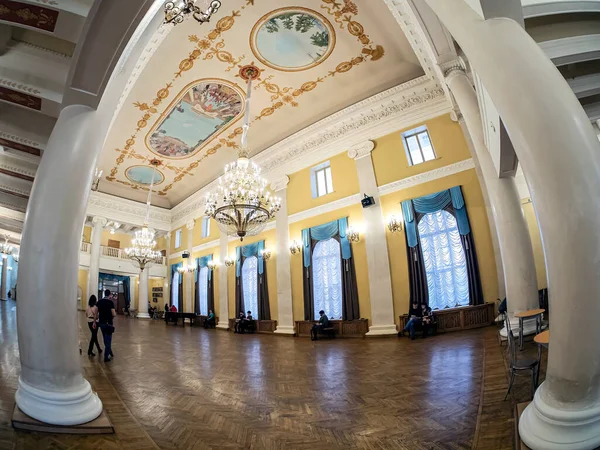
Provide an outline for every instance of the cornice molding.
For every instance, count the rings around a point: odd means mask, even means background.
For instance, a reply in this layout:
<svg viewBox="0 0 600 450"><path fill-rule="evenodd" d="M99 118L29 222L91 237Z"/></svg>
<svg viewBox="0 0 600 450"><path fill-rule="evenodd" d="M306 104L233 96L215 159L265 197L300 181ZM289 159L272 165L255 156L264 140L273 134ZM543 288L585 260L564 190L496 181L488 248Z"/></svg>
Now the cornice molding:
<svg viewBox="0 0 600 450"><path fill-rule="evenodd" d="M86 214L89 216L101 216L122 223L127 223L138 226L143 226L146 214L146 206L145 204L95 191L92 191L89 197ZM171 211L151 206L149 226L158 230L167 231L171 231Z"/></svg>
<svg viewBox="0 0 600 450"><path fill-rule="evenodd" d="M444 90L435 82L423 76L380 93L329 116L270 147L251 159L263 169L264 176L271 180L296 172L347 150L354 145L389 134L417 123L452 112L451 106L444 97ZM172 209L172 230L181 227L191 218L196 218L202 216L205 195L216 188L219 181L215 180L192 195Z"/></svg>
<svg viewBox="0 0 600 450"><path fill-rule="evenodd" d="M470 158L465 160L446 166L423 173L410 177L395 181L389 184L383 185L378 188L380 196L386 195L398 191L406 189L428 182L442 178L475 168L474 160Z"/></svg>
<svg viewBox="0 0 600 450"><path fill-rule="evenodd" d="M25 218L25 213L11 209L15 206L9 204L10 208L0 206L0 217L2 217L22 222L24 222Z"/></svg>
<svg viewBox="0 0 600 450"><path fill-rule="evenodd" d="M45 145L39 142L23 138L19 136L4 132L0 130L0 137L12 142L22 144L36 148L43 149Z"/></svg>
<svg viewBox="0 0 600 450"><path fill-rule="evenodd" d="M375 147L375 143L373 141L369 140L365 142L357 145L356 145L349 149L347 153L349 158L357 160L369 156Z"/></svg>
<svg viewBox="0 0 600 450"><path fill-rule="evenodd" d="M361 198L361 194L355 194L350 196L300 212L290 215L288 219L288 223L294 223L313 217L331 212L340 209L347 208L354 205L360 204Z"/></svg>
<svg viewBox="0 0 600 450"><path fill-rule="evenodd" d="M284 175L276 179L271 182L271 189L275 192L279 191L283 189L286 189L288 184L290 180L288 176Z"/></svg>

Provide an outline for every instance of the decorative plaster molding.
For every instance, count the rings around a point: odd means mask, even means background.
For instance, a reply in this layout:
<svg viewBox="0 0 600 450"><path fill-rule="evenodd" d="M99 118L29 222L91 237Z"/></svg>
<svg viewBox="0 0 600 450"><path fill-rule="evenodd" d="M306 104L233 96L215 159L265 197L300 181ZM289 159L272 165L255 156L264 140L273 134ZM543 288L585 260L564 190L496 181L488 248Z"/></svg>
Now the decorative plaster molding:
<svg viewBox="0 0 600 450"><path fill-rule="evenodd" d="M187 220L186 227L189 230L193 230L195 225L195 219L192 219L188 221Z"/></svg>
<svg viewBox="0 0 600 450"><path fill-rule="evenodd" d="M279 191L286 188L289 182L290 181L288 175L284 175L276 179L271 182L271 189L275 192Z"/></svg>
<svg viewBox="0 0 600 450"><path fill-rule="evenodd" d="M15 212L19 212L24 214L26 210L26 206L21 205L17 205L13 203L8 202L3 199L0 199L0 207L4 207L5 209L14 210ZM2 214L0 214L0 217L2 217Z"/></svg>
<svg viewBox="0 0 600 450"><path fill-rule="evenodd" d="M440 68L444 75L445 80L454 73L462 73L466 75L466 70L464 65L461 60L457 59L444 64L440 64Z"/></svg>
<svg viewBox="0 0 600 450"><path fill-rule="evenodd" d="M424 77L420 77L380 93L331 115L283 140L258 154L252 160L262 168L267 178L276 179L281 176L293 173L315 164L320 161L341 153L356 144L383 136L423 121L452 112L451 105L445 100L443 89L435 82ZM171 229L180 228L188 219L203 216L204 197L206 193L215 189L219 181L215 180L187 198L171 210L173 221Z"/></svg>
<svg viewBox="0 0 600 450"><path fill-rule="evenodd" d="M3 138L7 140L37 148L43 148L44 144L34 141L30 140L14 135L1 131L0 132L0 138Z"/></svg>
<svg viewBox="0 0 600 450"><path fill-rule="evenodd" d="M28 47L37 51L42 52L53 55L65 60L71 60L73 56L53 50L40 46L27 42L19 41L17 45L19 46L23 46Z"/></svg>
<svg viewBox="0 0 600 450"><path fill-rule="evenodd" d="M467 159L462 161L410 177L399 180L393 182L379 187L379 192L380 196L389 194L401 190L409 188L428 182L442 178L475 168L475 164L473 159Z"/></svg>
<svg viewBox="0 0 600 450"><path fill-rule="evenodd" d="M0 79L0 85L8 87L12 89L37 95L41 94L42 93L38 90L34 88L21 83L16 82L9 80L1 78Z"/></svg>
<svg viewBox="0 0 600 450"><path fill-rule="evenodd" d="M17 243L16 246L14 241L18 241L19 244L21 240L21 233L17 233L3 229L0 229L0 236L4 238L6 236L8 236L10 242L10 239L14 240L10 243L14 246L19 247Z"/></svg>
<svg viewBox="0 0 600 450"><path fill-rule="evenodd" d="M96 191L92 191L89 197L86 214L89 216L99 215L122 223L127 223L138 226L143 226L145 221L146 213L146 204L125 199ZM167 231L171 230L171 211L151 206L150 209L150 221L149 226L158 230Z"/></svg>
<svg viewBox="0 0 600 450"><path fill-rule="evenodd" d="M22 222L24 222L25 218L25 214L24 212L16 211L11 208L15 207L11 204L9 208L8 208L0 206L0 217L2 217Z"/></svg>
<svg viewBox="0 0 600 450"><path fill-rule="evenodd" d="M20 165L14 164L18 161L12 161L11 160L12 164L8 164L2 160L2 156L0 156L0 169L17 174L23 175L31 178L35 178L36 171L29 167L25 167Z"/></svg>
<svg viewBox="0 0 600 450"><path fill-rule="evenodd" d="M109 221L105 218L100 216L94 216L92 219L92 224L94 225L98 224L102 227L106 226L106 225L108 222Z"/></svg>
<svg viewBox="0 0 600 450"><path fill-rule="evenodd" d="M375 147L375 142L369 140L353 147L347 153L349 157L356 160L364 157L369 156Z"/></svg>

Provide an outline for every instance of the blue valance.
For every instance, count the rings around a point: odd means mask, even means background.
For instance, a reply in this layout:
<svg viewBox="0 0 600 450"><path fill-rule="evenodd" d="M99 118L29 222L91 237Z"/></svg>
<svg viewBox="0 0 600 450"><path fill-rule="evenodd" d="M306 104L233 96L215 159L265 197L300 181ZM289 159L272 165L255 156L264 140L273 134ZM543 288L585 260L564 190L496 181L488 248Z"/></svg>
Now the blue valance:
<svg viewBox="0 0 600 450"><path fill-rule="evenodd" d="M408 247L415 247L417 244L417 224L415 220L415 212L422 214L432 213L440 210L451 204L455 211L458 230L461 235L467 235L471 232L464 200L460 186L457 186L450 189L402 202L402 211L403 211Z"/></svg>
<svg viewBox="0 0 600 450"><path fill-rule="evenodd" d="M171 267L171 279L172 277L179 267L183 267L183 262L178 262L180 263L172 264Z"/></svg>
<svg viewBox="0 0 600 450"><path fill-rule="evenodd" d="M302 230L303 250L303 257L304 267L309 267L311 264L311 240L313 239L318 241L327 240L339 234L340 239L342 259L350 259L352 255L350 243L347 238L346 234L348 226L346 217L337 220L310 228Z"/></svg>
<svg viewBox="0 0 600 450"><path fill-rule="evenodd" d="M207 267L208 263L208 262L212 261L214 255L210 254L199 258L196 258L196 265L197 269L195 272L195 282L199 281L198 280L199 272L201 268ZM212 276L212 270L208 270L208 279L210 280Z"/></svg>
<svg viewBox="0 0 600 450"><path fill-rule="evenodd" d="M255 243L242 246L236 248L236 277L240 277L241 273L241 257L247 258L249 257L256 256L258 260L258 273L263 275L264 271L264 261L262 255L262 251L264 250L265 246L264 240Z"/></svg>

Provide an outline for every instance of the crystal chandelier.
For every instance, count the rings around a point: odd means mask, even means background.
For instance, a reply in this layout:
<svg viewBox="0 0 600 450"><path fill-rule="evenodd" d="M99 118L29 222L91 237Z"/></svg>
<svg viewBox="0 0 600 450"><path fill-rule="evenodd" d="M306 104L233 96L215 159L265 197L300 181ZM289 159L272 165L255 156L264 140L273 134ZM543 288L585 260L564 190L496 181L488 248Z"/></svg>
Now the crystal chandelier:
<svg viewBox="0 0 600 450"><path fill-rule="evenodd" d="M174 0L172 1L167 1L164 6L165 16L165 23L169 24L170 23L176 25L183 22L185 18L191 14L194 18L197 21L201 24L209 21L212 15L217 12L221 5L221 1L217 0L203 0L204 8L196 6L197 0Z"/></svg>
<svg viewBox="0 0 600 450"><path fill-rule="evenodd" d="M137 263L142 271L148 264L153 262L162 256L160 252L155 250L154 249L156 245L154 230L148 228L151 200L156 165L160 165L160 161L155 159L150 161L154 168L148 196L146 216L142 229L135 232L135 237L132 241L132 247L124 249L126 254L133 262Z"/></svg>
<svg viewBox="0 0 600 450"><path fill-rule="evenodd" d="M13 248L13 247L9 242L9 236L5 234L5 242L1 244L0 245L0 252L2 255L2 259L6 259L11 255Z"/></svg>
<svg viewBox="0 0 600 450"><path fill-rule="evenodd" d="M266 224L280 209L280 199L272 196L267 187L267 181L260 176L261 170L257 165L249 160L249 152L247 146L247 135L249 128L249 117L252 80L260 77L260 70L252 64L241 68L240 76L248 82L246 100L246 106L241 143L237 161L225 166L224 175L219 178L219 184L216 193L209 193L206 198L206 205L205 214L215 219L221 231L229 235L239 237L242 242L245 236L257 235L265 228Z"/></svg>

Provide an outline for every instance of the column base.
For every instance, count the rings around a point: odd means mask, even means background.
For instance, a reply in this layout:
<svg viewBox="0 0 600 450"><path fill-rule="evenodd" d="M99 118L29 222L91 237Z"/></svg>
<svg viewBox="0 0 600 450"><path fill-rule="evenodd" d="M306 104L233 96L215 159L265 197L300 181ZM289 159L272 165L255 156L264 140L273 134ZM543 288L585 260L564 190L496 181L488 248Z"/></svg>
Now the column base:
<svg viewBox="0 0 600 450"><path fill-rule="evenodd" d="M67 391L47 391L36 388L26 383L19 376L18 387L15 397L16 403L22 412L35 419L48 424L66 426L87 423L97 418L102 412L103 406L97 395L93 392L89 383L85 380L80 388Z"/></svg>
<svg viewBox="0 0 600 450"><path fill-rule="evenodd" d="M388 325L376 325L371 326L365 336L369 337L374 336L388 336L397 335L398 331L395 324Z"/></svg>
<svg viewBox="0 0 600 450"><path fill-rule="evenodd" d="M151 319L150 314L146 312L147 313L142 312L138 312L136 316L138 318L147 319Z"/></svg>
<svg viewBox="0 0 600 450"><path fill-rule="evenodd" d="M537 333L536 324L536 320L525 320L523 323L523 335L526 336L533 335ZM519 319L513 317L510 321L511 328L513 332L513 335L518 336L520 335L519 323ZM507 334L506 324L504 326L499 332L501 337L506 338ZM542 330L545 328L542 326Z"/></svg>
<svg viewBox="0 0 600 450"><path fill-rule="evenodd" d="M294 335L296 334L295 330L293 326L281 326L279 324L274 332L276 334Z"/></svg>
<svg viewBox="0 0 600 450"><path fill-rule="evenodd" d="M545 381L536 391L533 402L529 404L523 413L519 422L519 434L523 442L530 448L534 450L540 449L547 450L590 450L600 447L600 405L591 406L579 404L569 405L569 409L560 409L553 405L548 404L543 400L548 394L544 395Z"/></svg>
<svg viewBox="0 0 600 450"><path fill-rule="evenodd" d="M220 329L229 330L229 325L228 321L227 323L220 321L216 326L216 328Z"/></svg>

